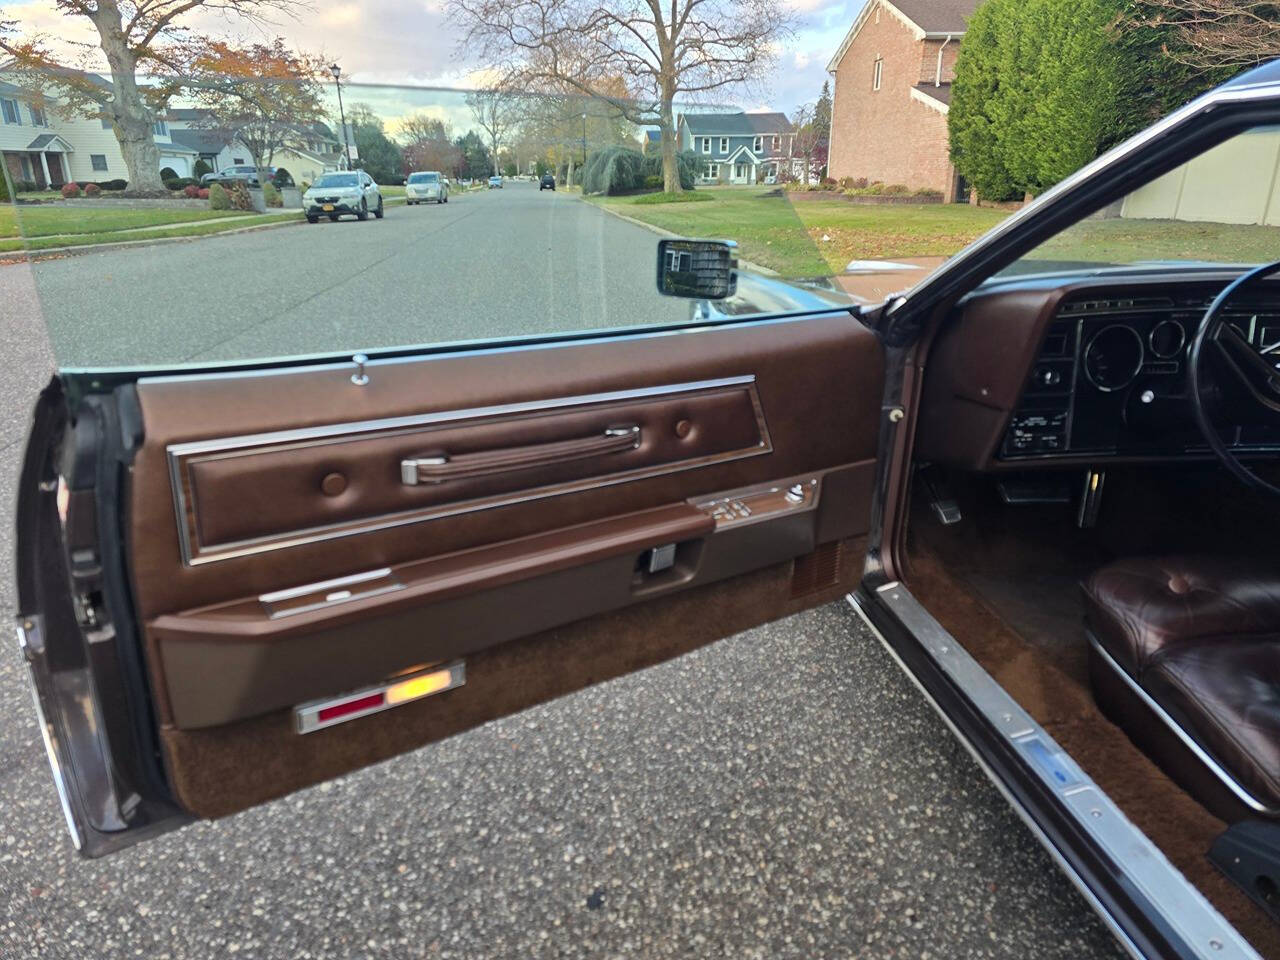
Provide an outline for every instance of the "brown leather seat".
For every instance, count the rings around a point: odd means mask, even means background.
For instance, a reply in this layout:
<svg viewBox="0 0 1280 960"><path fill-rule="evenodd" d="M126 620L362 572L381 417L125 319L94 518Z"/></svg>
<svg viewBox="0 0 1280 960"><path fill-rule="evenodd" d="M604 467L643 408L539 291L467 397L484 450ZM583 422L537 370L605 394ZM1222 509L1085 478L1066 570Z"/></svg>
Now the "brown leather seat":
<svg viewBox="0 0 1280 960"><path fill-rule="evenodd" d="M1210 557L1129 558L1100 569L1084 583L1087 619L1091 635L1091 676L1096 698L1103 710L1192 794L1223 819L1235 820L1250 816L1280 816L1280 570L1263 570L1257 560Z"/></svg>

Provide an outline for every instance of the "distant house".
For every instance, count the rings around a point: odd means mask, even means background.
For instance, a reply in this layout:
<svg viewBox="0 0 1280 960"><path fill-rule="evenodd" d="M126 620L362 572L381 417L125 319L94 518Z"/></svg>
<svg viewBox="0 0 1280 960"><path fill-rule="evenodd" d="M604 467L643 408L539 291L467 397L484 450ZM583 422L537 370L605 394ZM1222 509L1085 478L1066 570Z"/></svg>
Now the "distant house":
<svg viewBox="0 0 1280 960"><path fill-rule="evenodd" d="M682 114L678 128L678 142L680 151L692 151L705 161L699 172L699 183L721 182L743 184L775 179L781 171L788 170L801 161L793 158L795 128L783 113L737 113Z"/></svg>
<svg viewBox="0 0 1280 960"><path fill-rule="evenodd" d="M177 108L166 111L172 139L196 150L215 173L229 166L253 164L254 160L247 146L238 139L232 131L216 126L209 111L201 108ZM325 123L316 123L294 133L286 147L277 148L269 161L271 165L287 169L297 182L311 182L324 171L338 169L342 156L341 145L333 131Z"/></svg>
<svg viewBox="0 0 1280 960"><path fill-rule="evenodd" d="M851 177L940 191L947 202L965 198L967 190L950 162L947 123L955 61L967 23L981 0L867 0L826 69L835 77L827 175L836 178Z"/></svg>
<svg viewBox="0 0 1280 960"><path fill-rule="evenodd" d="M643 154L661 154L661 129L645 129L641 147Z"/></svg>

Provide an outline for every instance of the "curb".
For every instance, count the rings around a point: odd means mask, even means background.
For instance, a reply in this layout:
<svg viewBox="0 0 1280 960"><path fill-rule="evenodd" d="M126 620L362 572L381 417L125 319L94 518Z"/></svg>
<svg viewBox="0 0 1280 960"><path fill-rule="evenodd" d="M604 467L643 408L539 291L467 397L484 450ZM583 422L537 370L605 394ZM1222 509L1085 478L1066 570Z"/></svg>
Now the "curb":
<svg viewBox="0 0 1280 960"><path fill-rule="evenodd" d="M128 241L116 241L98 244L86 244L28 250L0 251L0 265L34 261L123 249L184 242L194 242L222 236L227 236L308 224L303 218L298 220L284 220L280 222L259 224L202 235L165 237ZM392 198L384 205L391 206L403 205L403 198Z"/></svg>
<svg viewBox="0 0 1280 960"><path fill-rule="evenodd" d="M595 208L626 222L643 228L660 236L669 237L680 237L680 235L641 220L624 215L601 204L592 204ZM745 259L738 258L739 267L747 269L751 272L767 276L781 276L778 272L772 269ZM590 202L580 197L585 202Z"/></svg>

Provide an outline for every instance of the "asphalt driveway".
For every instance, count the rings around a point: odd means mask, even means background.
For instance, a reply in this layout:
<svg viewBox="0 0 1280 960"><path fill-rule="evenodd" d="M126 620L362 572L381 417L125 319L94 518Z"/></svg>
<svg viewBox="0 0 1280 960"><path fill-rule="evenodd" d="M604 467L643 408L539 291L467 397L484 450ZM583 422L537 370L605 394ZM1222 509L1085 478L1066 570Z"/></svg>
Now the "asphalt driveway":
<svg viewBox="0 0 1280 960"><path fill-rule="evenodd" d="M733 637L677 661L593 688L227 820L190 827L102 861L80 861L67 840L15 646L0 651L0 870L0 956L17 958L396 957L1073 957L1117 954L1104 928L860 622L839 603ZM28 404L54 365L40 314L49 320L61 362L204 359L289 350L303 328L310 341L348 344L351 332L429 340L502 334L506 320L626 325L638 317L599 309L601 287L649 293L653 236L568 197L509 189L436 207L395 210L382 223L328 224L107 254L0 269L0 324L6 374L0 381L0 612L14 614L11 529L15 477ZM138 288L153 289L157 274L187 283L139 309ZM281 269L306 280L312 294L270 278Z"/></svg>

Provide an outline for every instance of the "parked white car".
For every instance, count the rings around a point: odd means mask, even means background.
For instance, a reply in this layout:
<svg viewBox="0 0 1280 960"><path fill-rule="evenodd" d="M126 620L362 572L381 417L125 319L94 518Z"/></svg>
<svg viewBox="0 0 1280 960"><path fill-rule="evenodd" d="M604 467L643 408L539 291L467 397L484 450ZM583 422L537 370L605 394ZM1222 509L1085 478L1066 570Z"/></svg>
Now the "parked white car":
<svg viewBox="0 0 1280 960"><path fill-rule="evenodd" d="M433 171L411 172L406 183L406 198L408 206L428 201L439 203L448 203L449 182L443 174Z"/></svg>
<svg viewBox="0 0 1280 960"><path fill-rule="evenodd" d="M382 219L384 214L383 198L377 184L363 171L341 171L322 174L303 195L303 208L308 221L314 223L323 215L335 222L342 214L354 214L359 220L366 220L371 212L377 219Z"/></svg>

